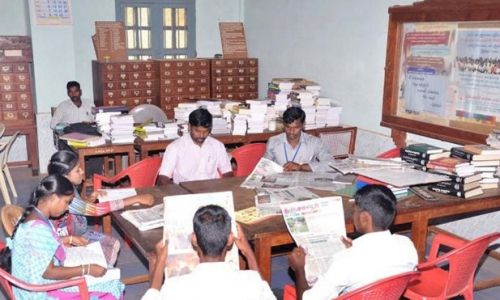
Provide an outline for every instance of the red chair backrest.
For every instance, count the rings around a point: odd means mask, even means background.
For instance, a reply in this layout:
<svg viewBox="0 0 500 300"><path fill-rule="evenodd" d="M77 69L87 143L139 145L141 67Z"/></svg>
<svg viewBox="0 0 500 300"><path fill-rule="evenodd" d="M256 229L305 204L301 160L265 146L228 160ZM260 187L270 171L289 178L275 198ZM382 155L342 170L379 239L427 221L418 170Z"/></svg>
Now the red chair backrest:
<svg viewBox="0 0 500 300"><path fill-rule="evenodd" d="M400 299L406 288L409 282L413 279L417 277L418 273L413 271L396 275L386 278L379 280L375 282L349 292L338 297L337 300L362 300L373 299L396 300Z"/></svg>
<svg viewBox="0 0 500 300"><path fill-rule="evenodd" d="M231 152L231 156L235 159L236 163L236 168L234 171L234 176L248 176L253 170L258 162L263 156L265 153L266 147L266 143L252 143L238 148Z"/></svg>
<svg viewBox="0 0 500 300"><path fill-rule="evenodd" d="M443 258L446 256L449 263L449 274L445 289L445 295L456 295L462 291L467 285L474 275L475 271L482 256L488 247L489 244L500 238L500 232L496 232L478 238L469 242L463 246L453 250L438 258Z"/></svg>
<svg viewBox="0 0 500 300"><path fill-rule="evenodd" d="M154 186L157 178L159 169L162 161L162 157L156 156L158 157L148 157L141 161L134 164L123 171L124 176L128 175L130 179L131 183L130 187L137 188L146 187L150 187Z"/></svg>
<svg viewBox="0 0 500 300"><path fill-rule="evenodd" d="M89 294L86 282L84 278L85 277L81 277L73 279L55 282L55 283L43 285L35 285L29 284L14 277L11 274L0 268L0 284L8 297L8 299L16 299L14 295L12 285L22 289L35 292L46 292L51 291L58 290L62 288L74 286L78 287L79 291L78 299L89 300ZM0 250L6 246L0 241Z"/></svg>
<svg viewBox="0 0 500 300"><path fill-rule="evenodd" d="M377 154L377 158L388 158L386 159L400 157L400 148L396 147L396 148L391 149L378 155Z"/></svg>

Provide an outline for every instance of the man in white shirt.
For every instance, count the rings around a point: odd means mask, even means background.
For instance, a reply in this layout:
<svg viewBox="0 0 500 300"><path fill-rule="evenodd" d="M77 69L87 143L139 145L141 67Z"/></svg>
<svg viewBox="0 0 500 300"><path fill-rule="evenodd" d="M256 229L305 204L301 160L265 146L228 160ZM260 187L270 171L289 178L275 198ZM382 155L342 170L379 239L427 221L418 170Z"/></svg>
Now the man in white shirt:
<svg viewBox="0 0 500 300"><path fill-rule="evenodd" d="M156 247L157 259L153 270L150 288L142 298L144 300L169 299L198 300L198 299L231 300L235 299L260 300L276 299L267 283L259 275L255 256L239 225L238 228L238 238L235 238L231 232L231 219L226 210L220 206L208 205L198 209L193 219L194 234L192 236L192 244L199 257L200 264L189 274L171 278L167 278L162 286L163 275L167 257L167 247L160 242ZM224 262L227 251L232 247L234 242L246 259L250 270L236 271Z"/></svg>
<svg viewBox="0 0 500 300"><path fill-rule="evenodd" d="M69 81L67 84L67 93L70 99L68 99L59 104L52 118L50 125L51 129L55 129L58 124L70 124L84 122L94 122L94 117L92 113L93 102L86 100L82 100L81 95L82 95L82 91L78 82L74 81Z"/></svg>
<svg viewBox="0 0 500 300"><path fill-rule="evenodd" d="M285 127L285 132L270 138L267 143L266 148L265 158L272 160L282 166L285 171L322 171L331 170L328 166L328 162L332 160L332 156L327 148L319 138L303 132L306 116L304 111L298 107L290 107L283 113L283 120Z"/></svg>
<svg viewBox="0 0 500 300"><path fill-rule="evenodd" d="M179 138L167 146L159 172L159 184L166 184L171 183L171 179L175 183L198 180L213 179L233 176L231 164L227 153L224 144L209 135L212 128L212 116L206 109L200 108L190 113L188 127L189 135L185 135Z"/></svg>
<svg viewBox="0 0 500 300"><path fill-rule="evenodd" d="M368 185L359 190L355 196L355 203L353 215L353 220L356 230L364 235L351 242L347 240L348 248L339 252L333 257L332 262L327 272L319 277L312 287L307 283L304 267L305 263L305 252L303 248L295 248L288 257L290 266L294 271L296 276L296 289L297 299L311 299L318 300L335 298L341 294L390 276L414 270L418 260L417 252L412 242L406 237L390 233L388 229L394 219L396 211L396 199L394 195L387 187L379 185Z"/></svg>

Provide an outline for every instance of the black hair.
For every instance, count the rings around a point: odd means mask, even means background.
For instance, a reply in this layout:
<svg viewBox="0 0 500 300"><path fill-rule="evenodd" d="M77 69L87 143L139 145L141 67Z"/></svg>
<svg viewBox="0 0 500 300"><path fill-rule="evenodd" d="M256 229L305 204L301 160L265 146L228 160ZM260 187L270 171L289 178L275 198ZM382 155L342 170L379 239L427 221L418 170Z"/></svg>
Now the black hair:
<svg viewBox="0 0 500 300"><path fill-rule="evenodd" d="M362 211L366 211L371 215L374 228L378 230L387 230L393 221L396 213L396 198L391 190L385 186L379 185L367 185L357 191L354 197L355 203L360 209Z"/></svg>
<svg viewBox="0 0 500 300"><path fill-rule="evenodd" d="M306 116L304 111L299 107L292 106L285 110L283 114L283 122L286 124L290 124L297 120L301 120L299 121L304 125Z"/></svg>
<svg viewBox="0 0 500 300"><path fill-rule="evenodd" d="M211 129L212 127L212 116L208 110L203 108L198 108L190 113L189 116L189 124L192 126L196 126L196 127L200 126Z"/></svg>
<svg viewBox="0 0 500 300"><path fill-rule="evenodd" d="M71 196L75 192L72 183L65 177L61 175L50 175L41 180L40 182L34 190L29 205L25 210L23 214L17 223L12 233L11 239L14 239L19 224L24 223L27 217L30 215L34 208L38 206L39 202L44 200L48 197L53 195L62 196ZM8 272L11 272L11 248L5 247L0 253L0 267Z"/></svg>
<svg viewBox="0 0 500 300"><path fill-rule="evenodd" d="M231 231L231 218L225 209L216 205L209 205L198 208L193 218L193 226L198 245L205 256L215 257L222 254L227 244L229 235Z"/></svg>
<svg viewBox="0 0 500 300"><path fill-rule="evenodd" d="M48 174L51 175L57 174L58 175L66 175L72 170L73 170L78 163L78 155L74 152L65 150L61 150L53 154L50 160L48 167Z"/></svg>
<svg viewBox="0 0 500 300"><path fill-rule="evenodd" d="M67 90L68 90L73 87L78 87L76 88L80 89L80 84L76 81L69 81L66 86Z"/></svg>

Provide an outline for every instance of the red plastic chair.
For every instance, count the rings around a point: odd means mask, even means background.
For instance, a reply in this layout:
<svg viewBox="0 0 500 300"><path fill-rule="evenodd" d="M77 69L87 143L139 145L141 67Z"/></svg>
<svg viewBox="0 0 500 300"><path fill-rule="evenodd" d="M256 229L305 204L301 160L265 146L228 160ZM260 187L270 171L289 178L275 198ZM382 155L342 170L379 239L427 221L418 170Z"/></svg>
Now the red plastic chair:
<svg viewBox="0 0 500 300"><path fill-rule="evenodd" d="M496 232L481 237L469 242L463 241L444 234L437 234L433 241L427 262L418 265L417 267L421 272L418 278L414 282L410 283L404 297L411 299L446 299L460 295L463 295L465 299L473 299L473 279L475 271L481 258L489 244L500 238L500 232ZM453 250L443 255L438 257L439 249L442 245L453 248ZM448 271L440 268L443 265L449 265Z"/></svg>
<svg viewBox="0 0 500 300"><path fill-rule="evenodd" d="M146 187L150 187L154 186L157 178L162 159L161 157L148 157L141 161L136 163L115 175L115 176L108 178L99 174L94 174L93 178L94 190L102 189L102 183L114 184L119 181L127 177L130 179L130 187L137 188Z"/></svg>
<svg viewBox="0 0 500 300"><path fill-rule="evenodd" d="M396 148L391 149L378 155L377 154L377 158L387 158L385 159L400 157L400 148L396 147Z"/></svg>
<svg viewBox="0 0 500 300"><path fill-rule="evenodd" d="M259 161L265 153L266 147L266 143L253 143L251 144L245 145L232 151L231 156L235 159L236 163L236 168L234 171L234 176L248 176L253 170Z"/></svg>
<svg viewBox="0 0 500 300"><path fill-rule="evenodd" d="M374 299L395 300L399 300L410 281L418 276L418 272L412 271L410 272L403 273L382 279L362 287L358 288L340 296L334 299L341 300L363 300ZM296 299L295 287L286 284L284 292L284 300L292 300Z"/></svg>
<svg viewBox="0 0 500 300"><path fill-rule="evenodd" d="M68 287L72 287L76 286L79 290L79 295L78 299L82 299L86 300L90 299L88 290L86 282L84 277L80 277L75 279L60 281L51 284L43 285L37 285L29 284L14 277L10 274L4 270L0 268L0 284L3 288L9 300L10 299L15 299L13 291L13 286L22 289L34 292L48 292L57 290ZM0 249L4 249L4 244L0 242Z"/></svg>

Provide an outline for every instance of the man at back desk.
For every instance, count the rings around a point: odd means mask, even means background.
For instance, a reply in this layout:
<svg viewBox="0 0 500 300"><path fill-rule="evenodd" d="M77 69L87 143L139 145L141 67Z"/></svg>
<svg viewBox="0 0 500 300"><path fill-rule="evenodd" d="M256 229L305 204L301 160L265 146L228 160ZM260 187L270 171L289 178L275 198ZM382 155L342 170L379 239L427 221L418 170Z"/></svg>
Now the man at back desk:
<svg viewBox="0 0 500 300"><path fill-rule="evenodd" d="M304 111L298 107L290 107L283 113L283 120L285 128L285 132L270 138L267 143L264 157L277 163L283 167L285 171L303 171L310 172L331 170L327 163L332 160L332 156L327 148L319 138L303 132L304 125L306 116Z"/></svg>
<svg viewBox="0 0 500 300"><path fill-rule="evenodd" d="M58 124L70 124L84 122L94 122L94 117L91 110L94 105L92 101L86 100L81 98L82 92L81 88L79 83L75 81L69 81L66 86L67 88L67 94L69 98L59 104L52 118L51 122L50 127L54 130Z"/></svg>
<svg viewBox="0 0 500 300"><path fill-rule="evenodd" d="M179 138L167 146L159 172L159 178L158 180L160 185L167 184L172 182L177 183L188 181L211 179L219 178L220 176L227 177L233 176L230 160L225 148L224 144L209 135L212 128L212 116L206 109L200 108L190 113L188 127L189 135L185 135Z"/></svg>

